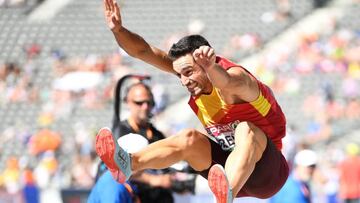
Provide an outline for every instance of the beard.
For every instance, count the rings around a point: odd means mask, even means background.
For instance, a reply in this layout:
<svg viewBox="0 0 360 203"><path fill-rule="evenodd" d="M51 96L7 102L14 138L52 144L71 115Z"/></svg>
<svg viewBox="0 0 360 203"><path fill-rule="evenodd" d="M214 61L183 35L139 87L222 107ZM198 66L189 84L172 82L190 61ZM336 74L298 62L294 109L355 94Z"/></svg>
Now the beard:
<svg viewBox="0 0 360 203"><path fill-rule="evenodd" d="M202 88L198 87L196 87L190 90L189 91L192 96L197 96L201 95L203 91L202 92Z"/></svg>
<svg viewBox="0 0 360 203"><path fill-rule="evenodd" d="M142 123L148 123L153 115L152 114L151 112L139 112L137 118L138 116L138 118L141 124Z"/></svg>

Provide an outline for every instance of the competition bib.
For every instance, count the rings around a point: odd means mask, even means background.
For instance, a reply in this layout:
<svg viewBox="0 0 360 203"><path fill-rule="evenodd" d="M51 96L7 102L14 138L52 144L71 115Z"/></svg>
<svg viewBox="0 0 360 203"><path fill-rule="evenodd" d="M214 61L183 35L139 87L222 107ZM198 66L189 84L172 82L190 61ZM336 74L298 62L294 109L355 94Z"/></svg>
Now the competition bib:
<svg viewBox="0 0 360 203"><path fill-rule="evenodd" d="M215 140L213 139L215 141L219 144L224 151L232 151L235 145L235 139L234 134L235 136L235 131L236 127L240 122L241 121L237 120L227 124L219 124L211 126L209 126L205 128L207 132L211 137L215 138Z"/></svg>

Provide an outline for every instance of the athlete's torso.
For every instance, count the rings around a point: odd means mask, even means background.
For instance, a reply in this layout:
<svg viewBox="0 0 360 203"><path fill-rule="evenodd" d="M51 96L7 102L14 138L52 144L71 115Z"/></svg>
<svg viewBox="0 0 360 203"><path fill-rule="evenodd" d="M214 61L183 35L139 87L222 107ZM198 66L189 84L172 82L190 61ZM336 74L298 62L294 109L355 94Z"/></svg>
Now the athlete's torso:
<svg viewBox="0 0 360 203"><path fill-rule="evenodd" d="M221 146L223 150L231 150L235 144L234 134L236 126L243 121L247 121L251 122L261 129L273 142L279 150L282 148L282 144L281 140L285 135L285 128L286 122L285 117L272 92L271 89L264 84L257 80L260 91L258 98L255 101L237 104L226 104L220 96L218 89L214 88L210 95L202 95L198 97L190 97L189 104L210 136ZM220 57L217 57L217 63L226 70L235 66L243 68L242 67Z"/></svg>

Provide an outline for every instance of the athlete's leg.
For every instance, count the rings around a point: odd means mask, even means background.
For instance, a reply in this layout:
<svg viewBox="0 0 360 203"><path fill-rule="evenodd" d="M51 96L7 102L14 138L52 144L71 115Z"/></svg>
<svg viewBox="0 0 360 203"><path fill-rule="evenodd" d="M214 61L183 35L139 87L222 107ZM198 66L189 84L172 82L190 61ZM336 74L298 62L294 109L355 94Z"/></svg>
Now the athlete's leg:
<svg viewBox="0 0 360 203"><path fill-rule="evenodd" d="M263 131L250 122L242 122L236 127L235 134L235 146L233 151L232 151L227 159L225 166L226 175L233 193L233 197L235 197L246 182L254 170L256 163L260 160L265 149L267 144L267 138Z"/></svg>
<svg viewBox="0 0 360 203"><path fill-rule="evenodd" d="M207 137L203 134L195 130L184 130L173 136L160 141L158 141L149 145L139 152L131 154L131 159L129 154L117 144L115 138L110 129L102 127L96 137L96 152L109 169L115 179L120 183L124 182L131 176L132 172L144 169L156 169L168 167L177 162L182 160L186 161L196 170L203 170L208 168L211 164L211 144Z"/></svg>
<svg viewBox="0 0 360 203"><path fill-rule="evenodd" d="M149 168L154 169L166 168L175 163L179 161L184 160L188 162L191 167L198 171L200 171L209 168L211 161L211 146L209 141L207 137L203 134L195 130L189 129L191 130L184 130L175 135L159 141L152 143L142 150L136 153L132 154L132 170L136 171Z"/></svg>

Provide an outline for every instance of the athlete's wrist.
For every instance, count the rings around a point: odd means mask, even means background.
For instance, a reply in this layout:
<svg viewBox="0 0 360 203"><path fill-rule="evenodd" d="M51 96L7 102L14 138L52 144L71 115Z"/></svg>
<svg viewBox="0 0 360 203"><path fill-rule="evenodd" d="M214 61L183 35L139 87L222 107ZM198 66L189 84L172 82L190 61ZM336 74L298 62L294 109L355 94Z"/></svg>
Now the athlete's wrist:
<svg viewBox="0 0 360 203"><path fill-rule="evenodd" d="M215 69L220 68L216 66L219 66L215 63L213 64L211 64L204 68L205 71L210 74L216 72L218 71Z"/></svg>
<svg viewBox="0 0 360 203"><path fill-rule="evenodd" d="M116 27L115 27L112 29L111 30L115 36L116 35L119 34L124 30L122 26L118 26Z"/></svg>

